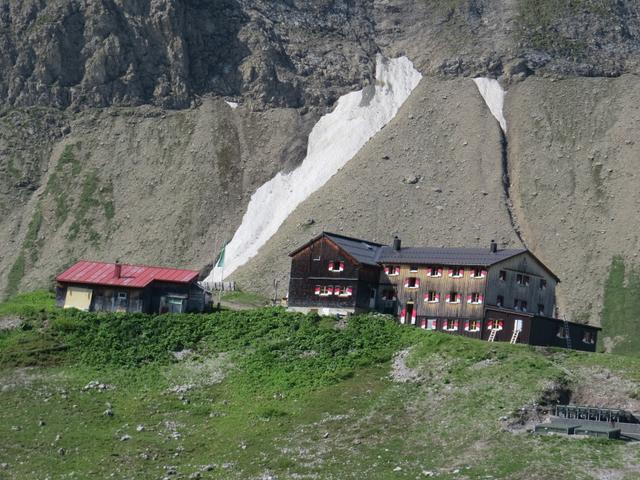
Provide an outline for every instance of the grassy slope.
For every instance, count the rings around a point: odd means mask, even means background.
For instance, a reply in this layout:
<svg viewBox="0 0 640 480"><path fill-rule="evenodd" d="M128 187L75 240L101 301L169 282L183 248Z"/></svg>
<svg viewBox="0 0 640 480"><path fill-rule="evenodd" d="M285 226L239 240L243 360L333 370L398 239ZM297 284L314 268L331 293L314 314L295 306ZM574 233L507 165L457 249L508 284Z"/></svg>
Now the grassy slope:
<svg viewBox="0 0 640 480"><path fill-rule="evenodd" d="M0 471L0 478L73 478L109 478L159 479L175 466L178 478L186 478L206 465L214 465L202 478L368 478L416 478L431 470L438 478L591 479L617 470L621 479L637 478L638 449L624 443L507 433L499 420L536 398L551 381L559 381L582 368L605 368L636 383L640 378L640 361L624 357L536 350L519 346L494 344L402 327L378 317L355 317L344 331L335 329L332 320L289 314L277 309L237 313L228 311L208 316L99 316L54 311L45 315L39 309L27 315L31 329L0 333L0 463L9 462L9 468ZM394 351L413 344L409 365L423 377L419 382L398 383L389 379L389 359ZM175 361L168 351L187 347L194 352L190 360ZM65 347L54 354L35 353L43 342ZM108 390L82 389L91 379L109 384ZM195 385L185 393L171 393L171 386ZM0 309L5 315L14 308L3 305ZM110 407L114 416L102 415Z"/></svg>
<svg viewBox="0 0 640 480"><path fill-rule="evenodd" d="M617 257L613 259L605 285L604 302L602 316L603 337L609 337L614 345L611 350L615 353L629 355L637 355L640 348L640 297L640 273L638 269L626 268L623 258Z"/></svg>

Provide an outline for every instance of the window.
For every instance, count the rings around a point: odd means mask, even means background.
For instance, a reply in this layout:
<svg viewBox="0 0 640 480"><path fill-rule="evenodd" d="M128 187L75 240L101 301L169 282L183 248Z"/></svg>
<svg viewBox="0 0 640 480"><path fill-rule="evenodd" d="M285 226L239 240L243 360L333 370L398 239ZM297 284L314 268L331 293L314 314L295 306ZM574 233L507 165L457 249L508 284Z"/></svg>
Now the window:
<svg viewBox="0 0 640 480"><path fill-rule="evenodd" d="M461 294L454 291L452 291L446 295L446 303L460 303L460 300Z"/></svg>
<svg viewBox="0 0 640 480"><path fill-rule="evenodd" d="M427 330L435 330L437 327L437 319L429 319L428 318L426 328L427 326Z"/></svg>
<svg viewBox="0 0 640 480"><path fill-rule="evenodd" d="M332 295L334 290L332 286L321 286L317 285L314 291L315 295L322 296L328 296Z"/></svg>
<svg viewBox="0 0 640 480"><path fill-rule="evenodd" d="M565 339L569 336L566 328L562 325L561 324L558 328L557 335L556 335L558 338Z"/></svg>
<svg viewBox="0 0 640 480"><path fill-rule="evenodd" d="M476 292L472 293L467 296L467 303L472 304L482 304L483 302L483 297L480 293Z"/></svg>
<svg viewBox="0 0 640 480"><path fill-rule="evenodd" d="M459 267L454 267L449 269L449 277L454 278L462 278L464 275L464 269Z"/></svg>
<svg viewBox="0 0 640 480"><path fill-rule="evenodd" d="M586 331L583 334L582 342L588 344L594 344L595 342L594 337L592 332Z"/></svg>
<svg viewBox="0 0 640 480"><path fill-rule="evenodd" d="M413 273L418 272L418 266L416 265L411 265L409 270Z"/></svg>
<svg viewBox="0 0 640 480"><path fill-rule="evenodd" d="M319 253L318 255L313 257L313 261L317 262L321 261L321 256Z"/></svg>
<svg viewBox="0 0 640 480"><path fill-rule="evenodd" d="M520 311L527 312L528 305L526 301L518 299L515 299L513 309L517 311Z"/></svg>
<svg viewBox="0 0 640 480"><path fill-rule="evenodd" d="M449 331L457 331L458 329L459 323L458 325L458 320L452 319L446 319L443 325L443 329Z"/></svg>
<svg viewBox="0 0 640 480"><path fill-rule="evenodd" d="M547 287L547 280L545 279L540 279L539 284L539 289L542 290L546 289Z"/></svg>
<svg viewBox="0 0 640 480"><path fill-rule="evenodd" d="M441 277L442 275L443 269L439 267L431 266L433 267L429 267L427 271L427 275L431 277Z"/></svg>
<svg viewBox="0 0 640 480"><path fill-rule="evenodd" d="M386 275L392 276L396 276L400 274L400 266L396 265L389 265L384 267L384 271Z"/></svg>
<svg viewBox="0 0 640 480"><path fill-rule="evenodd" d="M328 270L332 272L340 272L344 271L345 266L344 262L336 261L331 261L330 263L329 261L329 266Z"/></svg>
<svg viewBox="0 0 640 480"><path fill-rule="evenodd" d="M502 330L504 327L504 321L502 320L497 320L489 319L487 322L487 329L490 330Z"/></svg>
<svg viewBox="0 0 640 480"><path fill-rule="evenodd" d="M424 297L424 300L429 303L438 303L440 300L440 294L437 292L432 290L432 291L427 292Z"/></svg>
<svg viewBox="0 0 640 480"><path fill-rule="evenodd" d="M127 292L118 292L118 300L125 300L129 297L128 296Z"/></svg>
<svg viewBox="0 0 640 480"><path fill-rule="evenodd" d="M516 276L516 283L519 285L524 286L528 286L530 283L530 278L528 275L518 274Z"/></svg>
<svg viewBox="0 0 640 480"><path fill-rule="evenodd" d="M474 267L471 271L471 274L472 278L485 278L486 276L487 271L483 269L478 267Z"/></svg>
<svg viewBox="0 0 640 480"><path fill-rule="evenodd" d="M336 286L334 289L334 295L342 297L348 297L352 296L353 290L351 286Z"/></svg>
<svg viewBox="0 0 640 480"><path fill-rule="evenodd" d="M419 288L420 284L419 278L415 277L407 277L404 284L405 288L414 289L415 289Z"/></svg>
<svg viewBox="0 0 640 480"><path fill-rule="evenodd" d="M504 303L504 296L498 294L496 304L499 307L503 307Z"/></svg>
<svg viewBox="0 0 640 480"><path fill-rule="evenodd" d="M505 282L507 278L507 272L504 270L500 270L499 273L499 280Z"/></svg>
<svg viewBox="0 0 640 480"><path fill-rule="evenodd" d="M465 331L474 332L480 331L480 322L477 320L467 320L466 322L465 320L465 325L464 329Z"/></svg>
<svg viewBox="0 0 640 480"><path fill-rule="evenodd" d="M543 315L545 314L544 309L544 304L538 304L537 308L538 312L539 315Z"/></svg>
<svg viewBox="0 0 640 480"><path fill-rule="evenodd" d="M396 295L396 290L391 288L392 289L384 289L382 292L382 298L383 300L392 301L396 300L397 296Z"/></svg>

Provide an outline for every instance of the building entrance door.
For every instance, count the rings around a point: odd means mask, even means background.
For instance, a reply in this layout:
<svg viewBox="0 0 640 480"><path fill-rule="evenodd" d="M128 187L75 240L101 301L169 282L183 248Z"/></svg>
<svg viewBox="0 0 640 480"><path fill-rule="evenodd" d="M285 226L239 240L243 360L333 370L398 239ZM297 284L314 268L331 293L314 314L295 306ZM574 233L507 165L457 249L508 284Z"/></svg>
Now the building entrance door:
<svg viewBox="0 0 640 480"><path fill-rule="evenodd" d="M369 308L373 310L376 308L376 299L377 293L376 289L372 288L371 290L370 297Z"/></svg>
<svg viewBox="0 0 640 480"><path fill-rule="evenodd" d="M412 303L407 303L406 306L406 319L407 323L415 324L414 308L415 308L414 304Z"/></svg>
<svg viewBox="0 0 640 480"><path fill-rule="evenodd" d="M522 331L523 325L523 320L521 319L515 319L514 322L514 331Z"/></svg>

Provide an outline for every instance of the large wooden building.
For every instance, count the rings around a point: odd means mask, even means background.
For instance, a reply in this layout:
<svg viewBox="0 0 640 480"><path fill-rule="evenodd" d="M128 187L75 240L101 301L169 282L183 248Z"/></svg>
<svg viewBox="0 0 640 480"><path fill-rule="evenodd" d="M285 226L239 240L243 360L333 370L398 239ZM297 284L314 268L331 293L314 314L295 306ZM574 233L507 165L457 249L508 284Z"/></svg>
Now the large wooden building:
<svg viewBox="0 0 640 480"><path fill-rule="evenodd" d="M74 308L85 311L164 313L203 312L207 303L206 294L197 283L199 272L190 270L111 263L80 261L56 277L56 291L57 305L66 308Z"/></svg>
<svg viewBox="0 0 640 480"><path fill-rule="evenodd" d="M431 330L438 330L493 341L559 346L594 351L599 328L553 318L555 310L555 288L560 279L527 249L498 249L494 242L487 248L455 248L403 247L397 237L390 246L325 232L289 254L292 259L289 293L289 308L297 311L344 315L368 311L376 311L397 316L399 322Z"/></svg>

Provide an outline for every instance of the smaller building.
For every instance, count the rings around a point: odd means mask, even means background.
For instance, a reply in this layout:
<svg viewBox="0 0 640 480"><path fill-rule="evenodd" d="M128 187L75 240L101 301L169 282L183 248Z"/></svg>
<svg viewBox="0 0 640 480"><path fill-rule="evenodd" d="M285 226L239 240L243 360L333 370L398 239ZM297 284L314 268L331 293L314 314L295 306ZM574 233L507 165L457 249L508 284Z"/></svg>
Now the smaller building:
<svg viewBox="0 0 640 480"><path fill-rule="evenodd" d="M59 307L74 308L85 311L162 313L203 312L207 304L207 295L197 283L199 271L159 267L85 261L80 261L56 277L56 302Z"/></svg>

